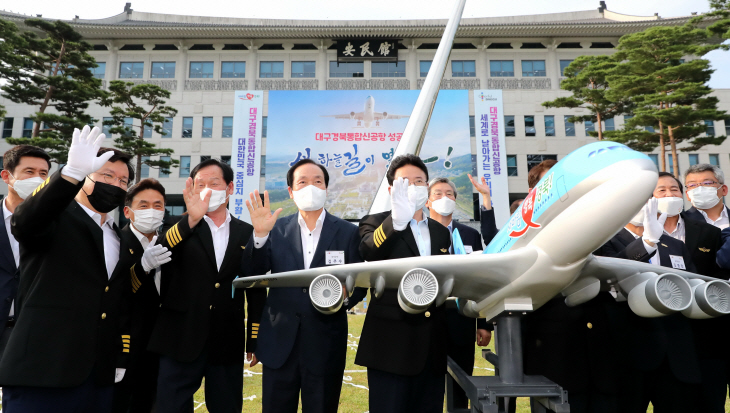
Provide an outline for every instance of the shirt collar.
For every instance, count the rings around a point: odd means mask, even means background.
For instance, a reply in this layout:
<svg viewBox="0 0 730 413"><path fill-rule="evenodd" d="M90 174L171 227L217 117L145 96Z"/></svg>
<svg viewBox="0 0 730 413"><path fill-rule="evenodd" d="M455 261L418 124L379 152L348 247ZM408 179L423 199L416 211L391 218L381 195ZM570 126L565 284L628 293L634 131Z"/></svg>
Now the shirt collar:
<svg viewBox="0 0 730 413"><path fill-rule="evenodd" d="M718 221L724 218L728 219L727 210L727 209L724 205L723 207L720 216L718 219L719 220L712 220L714 222ZM706 220L711 220L706 213L704 210L697 209L703 216Z"/></svg>
<svg viewBox="0 0 730 413"><path fill-rule="evenodd" d="M90 209L77 201L78 205L87 213L89 217L91 217L94 222L98 224L101 222L101 214L98 213ZM106 213L106 219L104 223L100 225L100 227L107 226L113 230L114 219L110 213Z"/></svg>
<svg viewBox="0 0 730 413"><path fill-rule="evenodd" d="M6 205L7 199L7 197L5 197L2 202L3 213L4 215L4 220L6 220L10 219L10 218L13 213L14 212L9 211L9 210Z"/></svg>
<svg viewBox="0 0 730 413"><path fill-rule="evenodd" d="M677 225L674 231L671 232L671 233L665 230L666 233L670 235L678 232L681 230L683 230L683 227L684 225L682 216L680 215L678 219Z"/></svg>
<svg viewBox="0 0 730 413"><path fill-rule="evenodd" d="M135 236L136 236L139 242L144 246L149 243L149 240L146 235L143 234L135 228L132 224L132 222L130 222L130 228Z"/></svg>
<svg viewBox="0 0 730 413"><path fill-rule="evenodd" d="M323 222L326 214L326 210L323 209L315 224L315 229L320 228L323 226ZM300 227L309 229L308 228L301 214L301 212L298 212L298 222L300 226Z"/></svg>
<svg viewBox="0 0 730 413"><path fill-rule="evenodd" d="M203 217L209 225L213 225L212 226L217 228L221 228L228 225L231 221L231 217L230 213L226 213L226 218L223 224L219 227L213 222L213 221L207 214L203 216Z"/></svg>

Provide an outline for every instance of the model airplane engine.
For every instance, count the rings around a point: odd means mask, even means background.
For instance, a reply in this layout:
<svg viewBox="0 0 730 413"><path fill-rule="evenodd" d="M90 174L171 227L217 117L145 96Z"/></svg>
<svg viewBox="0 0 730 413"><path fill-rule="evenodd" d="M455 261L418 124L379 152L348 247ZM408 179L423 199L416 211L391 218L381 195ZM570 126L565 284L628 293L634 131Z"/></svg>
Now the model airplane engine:
<svg viewBox="0 0 730 413"><path fill-rule="evenodd" d="M434 301L438 295L439 287L438 282L434 274L427 270L419 268L415 268L407 272L401 280L398 290L398 301L401 308L408 313L413 314L418 314L424 312Z"/></svg>
<svg viewBox="0 0 730 413"><path fill-rule="evenodd" d="M648 318L664 316L677 312L685 310L692 304L692 288L688 282L682 277L675 274L667 273L660 275L656 275L649 279L639 284L629 292L628 302L632 311L639 316Z"/></svg>
<svg viewBox="0 0 730 413"><path fill-rule="evenodd" d="M387 119L388 115L387 112L383 112L383 119Z"/></svg>
<svg viewBox="0 0 730 413"><path fill-rule="evenodd" d="M342 286L341 282L335 276L328 274L323 274L318 276L311 282L309 292L311 301L316 310L324 314L329 315L336 313L342 306L344 298Z"/></svg>
<svg viewBox="0 0 730 413"><path fill-rule="evenodd" d="M350 119L353 119L354 121L355 117L355 113L356 112L352 111L350 113Z"/></svg>
<svg viewBox="0 0 730 413"><path fill-rule="evenodd" d="M730 286L727 282L719 280L707 282L703 282L699 280L690 280L693 291L693 300L690 306L682 312L686 317L694 319L705 319L725 315L730 313Z"/></svg>

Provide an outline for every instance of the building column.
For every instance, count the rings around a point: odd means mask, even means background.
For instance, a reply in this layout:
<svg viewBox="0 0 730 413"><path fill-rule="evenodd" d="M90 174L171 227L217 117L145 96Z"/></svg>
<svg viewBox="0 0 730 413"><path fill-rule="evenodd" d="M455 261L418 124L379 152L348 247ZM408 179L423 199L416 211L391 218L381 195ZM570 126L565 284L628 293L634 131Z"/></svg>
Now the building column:
<svg viewBox="0 0 730 413"><path fill-rule="evenodd" d="M410 89L413 90L417 89L417 85L420 74L420 64L417 58L417 48L411 39L411 45L406 45L408 48L408 53L406 61L406 76L410 83Z"/></svg>
<svg viewBox="0 0 730 413"><path fill-rule="evenodd" d="M327 52L328 46L326 45L324 40L320 40L318 59L316 73L316 77L318 81L318 90L326 90L326 83L328 76L328 72L329 66L327 56Z"/></svg>
<svg viewBox="0 0 730 413"><path fill-rule="evenodd" d="M559 63L557 59L557 55L556 51L557 43L554 38L551 43L547 45L548 53L548 57L546 63L546 69L547 75L551 81L551 89L553 90L560 89L560 80L559 80L561 76Z"/></svg>
<svg viewBox="0 0 730 413"><path fill-rule="evenodd" d="M255 45L253 39L249 45L249 54L246 63L247 68L246 73L246 78L248 81L248 90L255 90L255 84L258 74L258 58L257 54L258 46Z"/></svg>
<svg viewBox="0 0 730 413"><path fill-rule="evenodd" d="M480 89L488 89L489 65L488 57L487 52L487 48L490 43L485 39L483 39L481 44L477 45L478 53L478 59L476 67L478 80L480 78Z"/></svg>
<svg viewBox="0 0 730 413"><path fill-rule="evenodd" d="M105 73L105 79L107 83L107 87L112 80L117 80L118 78L119 65L118 58L118 53L119 47L113 42L107 42L106 45L109 51Z"/></svg>
<svg viewBox="0 0 730 413"><path fill-rule="evenodd" d="M181 41L179 41L177 45L179 50L176 63L175 74L175 78L178 79L177 88L177 92L180 93L180 100L182 97L182 93L184 92L185 84L187 77L187 64L188 66L187 56L188 46Z"/></svg>

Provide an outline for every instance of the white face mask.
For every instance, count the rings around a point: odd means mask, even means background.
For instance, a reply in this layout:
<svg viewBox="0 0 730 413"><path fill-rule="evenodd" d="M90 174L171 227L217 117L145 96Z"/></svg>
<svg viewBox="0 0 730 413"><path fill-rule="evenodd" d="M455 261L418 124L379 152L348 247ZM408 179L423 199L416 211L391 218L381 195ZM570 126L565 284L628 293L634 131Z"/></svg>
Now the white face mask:
<svg viewBox="0 0 730 413"><path fill-rule="evenodd" d="M149 234L153 233L161 226L165 211L158 210L150 208L148 209L133 210L134 216L133 224L136 229L143 234Z"/></svg>
<svg viewBox="0 0 730 413"><path fill-rule="evenodd" d="M717 194L717 188L700 186L687 192L693 206L698 209L703 210L709 209L713 207L719 203L720 199Z"/></svg>
<svg viewBox="0 0 730 413"><path fill-rule="evenodd" d="M683 209L684 202L683 198L677 197L663 197L658 199L658 211L661 213L666 213L668 217L672 217L678 215Z"/></svg>
<svg viewBox="0 0 730 413"><path fill-rule="evenodd" d="M409 201L415 204L416 211L423 209L423 208L428 200L428 186L424 186L408 185L408 197Z"/></svg>
<svg viewBox="0 0 730 413"><path fill-rule="evenodd" d="M29 197L38 186L42 184L45 180L40 177L34 177L21 180L15 180L14 184L9 186L13 188L20 198L24 200ZM15 179L13 175L9 173L9 175Z"/></svg>
<svg viewBox="0 0 730 413"><path fill-rule="evenodd" d="M437 200L431 202L431 208L437 213L442 216L448 216L452 215L456 207L456 202L453 200L445 196Z"/></svg>
<svg viewBox="0 0 730 413"><path fill-rule="evenodd" d="M293 195L293 199L299 210L306 211L315 211L323 208L326 200L327 191L313 185L309 185L296 191L292 191Z"/></svg>
<svg viewBox="0 0 730 413"><path fill-rule="evenodd" d="M200 192L201 201L205 196L207 190L213 193L210 198L209 205L207 212L212 212L217 209L227 201L228 195L226 190L213 190L210 188L205 188Z"/></svg>
<svg viewBox="0 0 730 413"><path fill-rule="evenodd" d="M644 212L644 208L642 206L642 209L630 220L630 224L631 224L638 227L643 227L644 218L645 214Z"/></svg>

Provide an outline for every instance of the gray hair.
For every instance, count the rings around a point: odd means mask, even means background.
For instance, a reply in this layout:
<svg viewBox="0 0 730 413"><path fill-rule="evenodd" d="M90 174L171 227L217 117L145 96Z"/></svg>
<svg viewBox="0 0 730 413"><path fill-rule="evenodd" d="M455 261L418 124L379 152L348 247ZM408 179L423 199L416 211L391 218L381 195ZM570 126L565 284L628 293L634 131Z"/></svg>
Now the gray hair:
<svg viewBox="0 0 730 413"><path fill-rule="evenodd" d="M431 188L436 184L441 183L445 183L450 185L454 193L454 198L458 197L457 196L457 190L455 185L452 181L447 178L433 178L429 183L429 188L428 192L429 198L431 193Z"/></svg>
<svg viewBox="0 0 730 413"><path fill-rule="evenodd" d="M714 165L708 164L697 164L689 167L686 171L684 175L686 180L688 175L694 173L700 173L710 171L714 174L716 181L721 184L724 184L724 174L722 170L718 167Z"/></svg>

